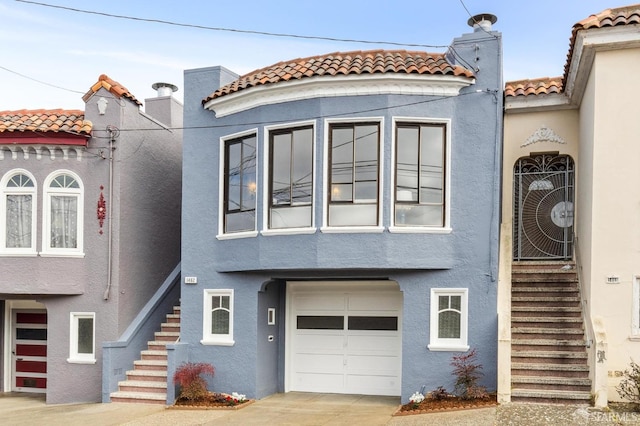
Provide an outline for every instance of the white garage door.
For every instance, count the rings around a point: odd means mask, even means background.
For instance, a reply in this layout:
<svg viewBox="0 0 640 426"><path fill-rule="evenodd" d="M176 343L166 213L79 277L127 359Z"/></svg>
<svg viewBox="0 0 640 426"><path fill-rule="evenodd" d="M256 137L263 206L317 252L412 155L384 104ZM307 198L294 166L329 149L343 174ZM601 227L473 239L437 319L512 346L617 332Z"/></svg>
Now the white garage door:
<svg viewBox="0 0 640 426"><path fill-rule="evenodd" d="M395 282L384 281L363 283L357 282L288 283L288 325L287 366L289 390L297 391L398 396L401 391L401 325L402 295Z"/></svg>

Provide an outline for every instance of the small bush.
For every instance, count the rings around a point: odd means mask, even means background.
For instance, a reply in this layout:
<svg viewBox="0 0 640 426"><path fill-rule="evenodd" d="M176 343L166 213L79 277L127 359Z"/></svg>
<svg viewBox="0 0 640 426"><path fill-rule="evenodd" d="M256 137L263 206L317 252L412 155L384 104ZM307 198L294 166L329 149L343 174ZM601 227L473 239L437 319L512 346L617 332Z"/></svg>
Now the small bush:
<svg viewBox="0 0 640 426"><path fill-rule="evenodd" d="M183 363L176 371L173 377L174 384L180 385L179 399L184 399L192 401L201 400L207 397L208 393L207 387L207 383L203 376L209 376L213 377L215 373L215 369L211 364L203 363Z"/></svg>
<svg viewBox="0 0 640 426"><path fill-rule="evenodd" d="M429 397L434 400L440 401L446 399L449 395L448 391L442 386L439 386L439 387L429 393Z"/></svg>
<svg viewBox="0 0 640 426"><path fill-rule="evenodd" d="M636 408L640 407L640 365L637 364L631 359L630 369L626 369L623 374L623 378L616 389L620 397L636 405Z"/></svg>
<svg viewBox="0 0 640 426"><path fill-rule="evenodd" d="M461 398L466 400L475 399L485 399L489 396L485 387L476 384L483 375L482 370L483 366L476 361L477 353L475 348L465 354L453 356L450 364L454 367L453 373L456 377L454 392Z"/></svg>

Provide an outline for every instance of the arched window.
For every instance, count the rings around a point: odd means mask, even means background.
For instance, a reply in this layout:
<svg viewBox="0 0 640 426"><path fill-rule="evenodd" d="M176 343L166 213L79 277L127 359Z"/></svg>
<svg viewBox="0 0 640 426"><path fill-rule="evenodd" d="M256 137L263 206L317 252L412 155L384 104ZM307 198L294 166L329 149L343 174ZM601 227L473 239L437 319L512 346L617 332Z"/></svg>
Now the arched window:
<svg viewBox="0 0 640 426"><path fill-rule="evenodd" d="M83 187L80 178L72 172L63 170L52 173L46 180L44 185L43 232L42 252L46 254L65 255L83 255Z"/></svg>
<svg viewBox="0 0 640 426"><path fill-rule="evenodd" d="M0 187L2 191L2 197L0 201L0 214L2 221L0 227L2 231L0 235L0 248L2 252L9 254L36 254L36 244L36 185L35 180L29 172L19 169L7 172L0 182Z"/></svg>

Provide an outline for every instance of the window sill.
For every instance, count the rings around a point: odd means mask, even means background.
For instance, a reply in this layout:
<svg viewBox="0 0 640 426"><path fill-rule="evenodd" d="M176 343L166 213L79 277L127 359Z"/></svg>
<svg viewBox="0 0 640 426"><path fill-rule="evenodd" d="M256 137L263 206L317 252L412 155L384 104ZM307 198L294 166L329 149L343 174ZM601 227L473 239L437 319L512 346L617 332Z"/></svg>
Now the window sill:
<svg viewBox="0 0 640 426"><path fill-rule="evenodd" d="M4 252L0 252L0 257L37 257L38 253L34 251L35 252L15 252L8 251Z"/></svg>
<svg viewBox="0 0 640 426"><path fill-rule="evenodd" d="M317 232L317 228L288 228L284 229L270 229L261 231L260 234L265 236L284 235L297 235L314 234Z"/></svg>
<svg viewBox="0 0 640 426"><path fill-rule="evenodd" d="M629 341L636 342L640 342L640 334L633 334L635 335L631 335L628 337Z"/></svg>
<svg viewBox="0 0 640 426"><path fill-rule="evenodd" d="M320 228L321 232L326 233L380 233L384 232L384 227L378 226L361 226L363 227L355 226L346 226L342 227L335 226L331 227L324 227Z"/></svg>
<svg viewBox="0 0 640 426"><path fill-rule="evenodd" d="M461 352L465 352L469 350L470 346L466 345L458 345L450 344L452 345L438 344L430 344L426 347L431 351L440 351Z"/></svg>
<svg viewBox="0 0 640 426"><path fill-rule="evenodd" d="M71 364L96 364L96 359L82 359L74 358L71 358L67 359L67 362Z"/></svg>
<svg viewBox="0 0 640 426"><path fill-rule="evenodd" d="M83 258L85 257L85 253L79 252L41 252L39 253L40 257L56 257L77 258Z"/></svg>
<svg viewBox="0 0 640 426"><path fill-rule="evenodd" d="M255 237L259 234L258 233L257 231L250 231L246 232L240 232L236 233L220 234L215 237L219 240L227 240L245 238L250 238Z"/></svg>
<svg viewBox="0 0 640 426"><path fill-rule="evenodd" d="M203 345L209 346L213 345L218 346L234 346L236 341L232 340L204 340L204 339L199 342Z"/></svg>
<svg viewBox="0 0 640 426"><path fill-rule="evenodd" d="M407 227L399 226L390 226L388 229L390 233L421 233L444 234L448 234L452 233L452 228L446 227L439 227L417 226L405 226Z"/></svg>

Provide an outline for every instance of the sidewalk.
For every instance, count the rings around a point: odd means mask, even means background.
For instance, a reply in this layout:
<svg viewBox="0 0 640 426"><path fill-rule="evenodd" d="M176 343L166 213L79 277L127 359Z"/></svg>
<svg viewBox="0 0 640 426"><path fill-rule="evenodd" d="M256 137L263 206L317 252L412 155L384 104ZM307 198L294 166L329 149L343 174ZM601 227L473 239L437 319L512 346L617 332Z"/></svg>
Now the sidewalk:
<svg viewBox="0 0 640 426"><path fill-rule="evenodd" d="M145 425L151 426L178 425L356 425L428 425L449 426L520 425L527 426L564 425L640 425L640 413L625 413L603 412L584 406L545 405L531 404L508 404L497 407L463 411L392 417L399 405L399 399L395 397L294 393L275 394L238 410L188 410L168 409L161 405L127 404L123 403L97 404L46 405L42 397L35 397L22 394L0 394L0 422L3 426L26 425L68 426Z"/></svg>

